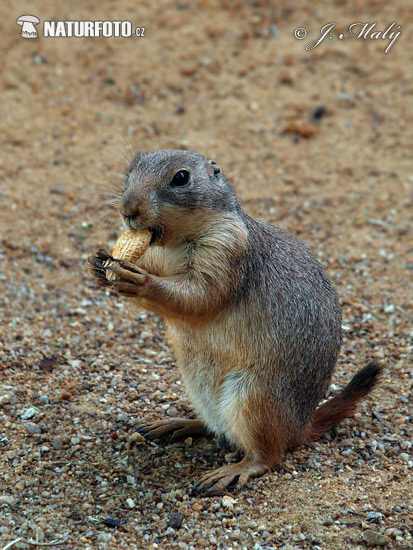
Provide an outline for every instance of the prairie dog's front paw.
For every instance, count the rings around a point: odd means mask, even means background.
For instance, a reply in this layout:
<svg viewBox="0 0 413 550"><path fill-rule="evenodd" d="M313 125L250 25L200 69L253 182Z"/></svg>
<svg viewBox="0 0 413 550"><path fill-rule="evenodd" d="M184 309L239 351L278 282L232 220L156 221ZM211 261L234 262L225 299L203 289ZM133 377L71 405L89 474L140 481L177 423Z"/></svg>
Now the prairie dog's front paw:
<svg viewBox="0 0 413 550"><path fill-rule="evenodd" d="M111 285L107 278L106 273L104 262L111 258L111 257L107 252L100 248L95 254L96 255L88 257L89 270L92 275L95 279L99 287L107 287Z"/></svg>
<svg viewBox="0 0 413 550"><path fill-rule="evenodd" d="M115 279L107 277L110 286L118 293L123 296L130 297L143 297L147 294L150 275L143 269L126 260L118 260L114 259L116 263L105 267L105 270L110 272L116 276Z"/></svg>
<svg viewBox="0 0 413 550"><path fill-rule="evenodd" d="M131 297L144 297L148 292L148 285L150 276L148 272L132 263L127 260L121 260L113 257L105 251L101 249L88 258L91 273L95 278L99 286L109 288L114 290L122 296Z"/></svg>

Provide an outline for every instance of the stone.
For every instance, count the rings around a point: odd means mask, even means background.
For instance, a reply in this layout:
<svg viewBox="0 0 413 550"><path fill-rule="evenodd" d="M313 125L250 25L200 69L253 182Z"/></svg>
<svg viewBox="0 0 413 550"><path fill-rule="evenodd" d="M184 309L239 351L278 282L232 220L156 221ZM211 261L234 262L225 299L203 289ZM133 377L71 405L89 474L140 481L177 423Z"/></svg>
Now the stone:
<svg viewBox="0 0 413 550"><path fill-rule="evenodd" d="M168 521L168 525L169 523L170 527L176 530L179 529L183 521L184 517L183 513L177 512L172 512L169 516Z"/></svg>
<svg viewBox="0 0 413 550"><path fill-rule="evenodd" d="M41 429L35 424L31 422L29 422L26 427L28 433L32 435L41 433Z"/></svg>
<svg viewBox="0 0 413 550"><path fill-rule="evenodd" d="M6 504L10 506L11 506L15 504L16 500L13 496L7 495L0 495L0 507L2 504Z"/></svg>
<svg viewBox="0 0 413 550"><path fill-rule="evenodd" d="M236 503L236 499L233 498L233 497L226 495L223 497L221 502L223 507L228 509L233 511L234 505Z"/></svg>
<svg viewBox="0 0 413 550"><path fill-rule="evenodd" d="M62 438L59 436L55 436L52 441L52 445L56 451L62 449L63 444L62 443Z"/></svg>
<svg viewBox="0 0 413 550"><path fill-rule="evenodd" d="M22 412L21 417L23 420L27 420L32 418L37 415L38 411L33 407L29 407L31 408L26 409L23 411Z"/></svg>
<svg viewBox="0 0 413 550"><path fill-rule="evenodd" d="M135 506L135 504L132 498L128 498L126 501L127 506L131 509L133 509Z"/></svg>
<svg viewBox="0 0 413 550"><path fill-rule="evenodd" d="M365 541L368 546L381 546L383 547L388 545L392 542L390 537L381 534L375 531L371 530L367 530L363 533L363 537Z"/></svg>
<svg viewBox="0 0 413 550"><path fill-rule="evenodd" d="M4 405L12 403L11 402L11 396L9 394L5 394L0 396L0 407Z"/></svg>

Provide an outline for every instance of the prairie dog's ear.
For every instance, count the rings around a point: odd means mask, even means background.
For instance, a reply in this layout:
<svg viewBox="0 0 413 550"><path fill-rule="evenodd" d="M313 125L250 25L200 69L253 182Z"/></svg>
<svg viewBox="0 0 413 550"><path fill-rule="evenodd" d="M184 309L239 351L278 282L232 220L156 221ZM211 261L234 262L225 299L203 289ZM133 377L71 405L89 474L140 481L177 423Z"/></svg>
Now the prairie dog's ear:
<svg viewBox="0 0 413 550"><path fill-rule="evenodd" d="M221 169L214 160L210 160L208 161L213 168L214 174L219 174L221 171Z"/></svg>

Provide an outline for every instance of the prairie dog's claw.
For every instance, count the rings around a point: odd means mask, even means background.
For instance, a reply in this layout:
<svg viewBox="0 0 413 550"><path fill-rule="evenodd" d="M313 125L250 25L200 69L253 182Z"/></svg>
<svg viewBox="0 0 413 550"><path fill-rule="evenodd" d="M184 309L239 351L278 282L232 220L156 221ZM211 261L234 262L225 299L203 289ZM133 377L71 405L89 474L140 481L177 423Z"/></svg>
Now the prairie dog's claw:
<svg viewBox="0 0 413 550"><path fill-rule="evenodd" d="M94 267L98 269L103 271L105 269L102 262L98 257L94 256L90 256L88 259L88 263L92 265Z"/></svg>
<svg viewBox="0 0 413 550"><path fill-rule="evenodd" d="M104 261L110 260L112 261L115 259L103 249L99 249L96 253L96 257Z"/></svg>

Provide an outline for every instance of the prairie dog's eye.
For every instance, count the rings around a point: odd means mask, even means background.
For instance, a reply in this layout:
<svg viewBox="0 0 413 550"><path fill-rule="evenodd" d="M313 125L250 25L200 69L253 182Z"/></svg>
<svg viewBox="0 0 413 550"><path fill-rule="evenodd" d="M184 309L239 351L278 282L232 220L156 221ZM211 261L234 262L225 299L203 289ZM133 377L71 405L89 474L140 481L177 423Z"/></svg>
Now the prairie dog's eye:
<svg viewBox="0 0 413 550"><path fill-rule="evenodd" d="M189 181L189 175L190 177L189 171L185 170L179 170L174 176L171 182L170 181L170 186L175 187L181 187L187 185Z"/></svg>

